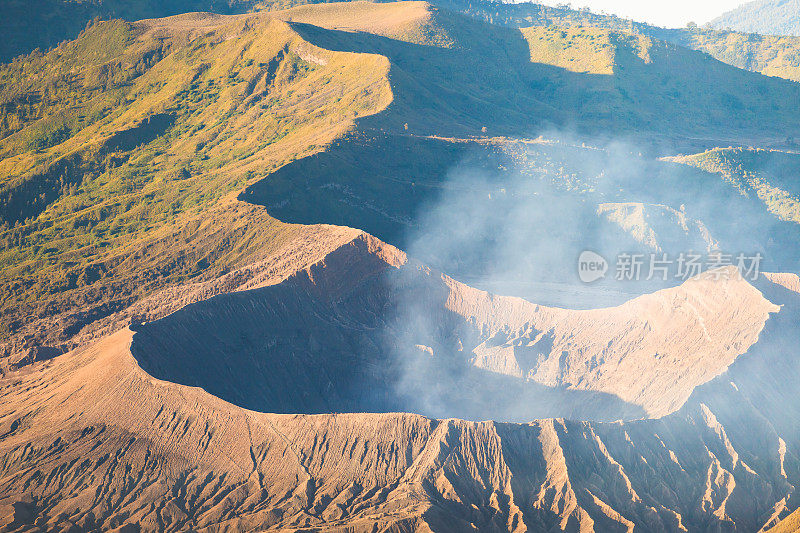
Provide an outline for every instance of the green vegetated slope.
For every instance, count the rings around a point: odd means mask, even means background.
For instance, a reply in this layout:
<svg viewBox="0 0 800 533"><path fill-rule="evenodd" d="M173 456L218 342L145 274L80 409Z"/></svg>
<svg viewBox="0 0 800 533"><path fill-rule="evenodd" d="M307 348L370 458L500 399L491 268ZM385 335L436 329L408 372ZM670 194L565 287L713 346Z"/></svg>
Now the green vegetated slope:
<svg viewBox="0 0 800 533"><path fill-rule="evenodd" d="M314 152L351 127L357 117L382 110L392 101L385 57L329 52L304 42L286 23L269 17L230 19L187 15L182 18L139 24L108 22L91 27L81 37L42 56L37 53L2 68L3 138L0 142L1 277L3 322L9 334L28 319L74 307L77 295L91 292L80 303L102 306L129 294L146 292L171 277L186 279L211 268L234 264L239 244L228 234L205 247L189 241L205 240L196 231L216 232L205 223L215 218L223 229L233 231L239 208L220 201L225 195L292 159ZM259 240L275 232L256 225ZM186 229L191 228L185 242L171 242ZM126 262L137 255L144 263ZM266 214L254 218L263 225Z"/></svg>
<svg viewBox="0 0 800 533"><path fill-rule="evenodd" d="M758 197L777 219L800 224L800 154L793 152L785 152L772 150L736 148L718 148L700 154L670 158L673 161L690 165L719 175L732 184L742 195Z"/></svg>
<svg viewBox="0 0 800 533"><path fill-rule="evenodd" d="M714 58L737 67L771 76L776 76L800 82L800 37L763 35L719 29L692 27L677 29L667 29L610 15L603 15L584 10L574 10L563 7L553 7L527 2L512 4L497 2L463 2L459 0L449 0L436 3L491 23L518 27L541 26L576 27L596 26L615 31L639 34L667 41L710 54Z"/></svg>
<svg viewBox="0 0 800 533"><path fill-rule="evenodd" d="M800 130L795 104L800 98L800 85L739 70L702 55L655 39L607 30L534 28L522 30L483 23L419 2L375 4L360 2L299 7L287 11L228 17L194 14L137 23L114 21L92 25L79 38L45 54L33 53L0 68L0 268L0 298L6 337L18 339L23 323L81 307L81 315L68 319L67 332L170 283L216 275L252 258L236 239L265 248L290 230L257 208L238 203L229 196L265 178L288 163L325 150L331 140L388 136L526 136L564 126L595 135L607 132L672 140L690 137L726 140L742 136L772 140ZM382 149L343 156L355 174L396 158ZM387 195L386 181L367 182L378 199ZM430 153L438 179L447 171L438 153ZM340 188L345 172L337 172L328 189ZM411 154L424 166L425 151Z"/></svg>
<svg viewBox="0 0 800 533"><path fill-rule="evenodd" d="M757 0L749 2L718 17L710 22L709 26L717 28L728 29L752 33L782 35L800 35L800 0Z"/></svg>
<svg viewBox="0 0 800 533"><path fill-rule="evenodd" d="M673 32L675 42L687 47L707 53L719 60L737 67L771 76L780 77L800 82L800 37L760 35L721 30L699 29L677 30Z"/></svg>

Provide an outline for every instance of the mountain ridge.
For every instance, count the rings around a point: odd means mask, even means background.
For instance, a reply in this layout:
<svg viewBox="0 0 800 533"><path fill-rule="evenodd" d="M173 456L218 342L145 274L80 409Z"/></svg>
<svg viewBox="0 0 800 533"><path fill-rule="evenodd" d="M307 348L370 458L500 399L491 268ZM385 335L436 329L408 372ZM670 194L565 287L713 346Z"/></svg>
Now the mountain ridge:
<svg viewBox="0 0 800 533"><path fill-rule="evenodd" d="M471 16L490 23L522 27L555 25L560 26L597 26L612 30L643 34L709 53L718 59L738 67L753 71L800 81L800 66L795 53L800 46L797 38L790 37L756 36L752 34L710 30L706 28L665 29L609 15L602 15L583 10L576 11L565 7L553 7L532 3L509 4L487 1L476 3L457 0L441 0L436 3L444 8ZM199 11L212 11L222 14L246 13L261 10L278 10L317 2L295 1L273 1L267 2L246 0L224 3L202 0L186 2L177 1L157 9L150 6L139 8L107 1L100 4L87 2L78 4L61 0L39 0L48 5L35 10L36 15L31 23L30 12L13 2L6 8L12 12L2 19L8 26L6 34L19 37L5 40L5 48L0 48L0 60L8 61L20 54L27 54L36 46L46 50L64 40L75 38L88 22L97 18L120 18L132 21L144 18L154 18ZM51 12L63 13L48 23L36 23L36 16L46 17ZM33 45L24 43L32 37L35 41ZM35 27L20 30L30 24Z"/></svg>

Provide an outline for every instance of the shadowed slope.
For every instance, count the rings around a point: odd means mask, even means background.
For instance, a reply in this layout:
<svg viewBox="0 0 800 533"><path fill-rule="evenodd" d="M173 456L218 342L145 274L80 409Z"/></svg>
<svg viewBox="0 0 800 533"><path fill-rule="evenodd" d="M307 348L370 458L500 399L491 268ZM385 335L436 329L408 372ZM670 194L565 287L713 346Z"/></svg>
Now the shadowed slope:
<svg viewBox="0 0 800 533"><path fill-rule="evenodd" d="M451 12L430 7L431 17L414 35L428 35L424 40L388 33L370 31L370 17L359 16L368 10L357 1L347 5L351 21L314 19L308 24L293 26L307 40L326 49L379 54L388 58L393 67L392 82L397 99L378 123L395 129L407 122L412 132L442 134L426 124L415 107L423 105L433 124L444 110L461 112L465 126L472 127L466 120L483 116L481 126L493 127L492 133L528 134L546 124L571 125L583 130L600 131L612 125L618 132L627 131L713 135L716 128L723 128L729 135L757 131L783 141L787 132L775 130L775 118L793 131L798 127L788 104L783 106L780 94L793 98L800 94L800 86L787 81L757 75L723 64L703 54L653 38L616 31L578 28L554 29L531 28L518 30L479 23ZM579 63L561 61L561 54L583 56ZM452 91L472 99L459 103ZM392 119L392 113L409 117Z"/></svg>
<svg viewBox="0 0 800 533"><path fill-rule="evenodd" d="M534 305L520 299L494 296L468 287L406 259L404 254L364 234L276 286L221 296L189 306L164 319L138 327L132 349L144 370L160 379L200 387L221 398L250 409L272 412L413 411L440 417L511 420L556 417L610 420L664 415L679 409L696 387L714 378L754 344L769 314L779 310L734 272L729 279L694 279L679 287L644 296L616 308L591 311L571 311Z"/></svg>
<svg viewBox="0 0 800 533"><path fill-rule="evenodd" d="M507 3L454 0L438 0L437 5L468 15L474 18L496 24L525 28L533 26L544 27L557 27L571 32L575 28L602 28L616 32L624 32L671 42L680 46L706 53L718 60L742 69L796 81L800 81L800 37L781 35L761 35L747 32L695 27L677 28L663 28L613 15L598 14L587 10L574 10L563 5L556 7L530 2Z"/></svg>
<svg viewBox="0 0 800 533"><path fill-rule="evenodd" d="M742 194L735 184L707 171L640 153L638 143L591 146L568 140L492 138L488 139L423 137L405 134L351 135L332 144L326 151L289 164L245 190L238 198L265 206L269 212L283 221L306 224L325 223L357 227L412 253L425 263L473 286L564 307L578 306L574 292L556 301L525 285L532 281L561 283L575 287L577 280L572 266L583 250L596 250L609 259L623 252L665 252L673 259L690 250L701 252L718 248L730 254L763 254L763 269L792 272L798 266L797 225L777 219L757 194ZM624 287L635 295L653 291L666 284L643 286L630 282ZM790 164L777 184L787 191L792 183ZM506 284L500 290L490 282L493 276ZM593 307L621 302L613 300L594 303Z"/></svg>
<svg viewBox="0 0 800 533"><path fill-rule="evenodd" d="M132 350L139 363L151 375L172 382L201 387L216 396L246 408L269 412L294 413L420 411L430 414L476 419L530 419L549 416L613 419L644 416L642 408L621 402L610 392L568 390L559 383L540 384L514 372L496 368L471 360L470 347L496 332L503 317L491 323L478 323L464 310L487 307L478 294L466 293L461 285L423 269L407 265L404 253L363 234L329 254L324 260L272 287L221 296L190 306L162 320L137 327ZM423 334L402 320L409 298L422 303L438 326L436 334ZM469 303L456 304L466 297Z"/></svg>

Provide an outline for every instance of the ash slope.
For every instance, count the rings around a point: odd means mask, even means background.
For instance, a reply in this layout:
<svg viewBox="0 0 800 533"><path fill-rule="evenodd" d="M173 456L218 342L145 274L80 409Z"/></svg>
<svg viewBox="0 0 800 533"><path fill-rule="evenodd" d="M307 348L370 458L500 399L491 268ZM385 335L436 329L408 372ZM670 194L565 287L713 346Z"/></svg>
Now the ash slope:
<svg viewBox="0 0 800 533"><path fill-rule="evenodd" d="M683 286L640 297L616 308L577 312L532 304L522 299L496 296L469 287L407 258L404 253L364 233L328 254L323 261L296 273L283 283L259 289L220 296L187 307L159 321L139 327L131 350L144 369L157 378L203 388L242 407L269 412L414 411L432 415L477 419L528 420L547 416L612 420L666 415L682 406L694 388L717 376L755 343L770 314L780 310L732 271L730 280L692 279Z"/></svg>
<svg viewBox="0 0 800 533"><path fill-rule="evenodd" d="M153 339L183 331L215 349L215 329L202 329L202 316L226 317L236 302L245 304L268 338L299 338L297 330L281 330L280 307L294 305L289 299L270 299L271 289L299 300L316 301L316 322L335 321L348 333L348 324L367 321L348 312L347 301L359 297L387 302L374 283L386 271L412 271L391 286L401 292L423 287L411 296L438 291L429 304L451 314L450 325L463 318L484 335L502 322L569 313L475 291L409 261L403 253L359 232L350 235L322 228L317 248L329 247L316 262L285 281L193 304L159 321L115 333L94 344L46 362L24 367L3 379L0 421L0 521L9 530L107 530L122 526L144 530L251 530L296 528L406 531L411 530L461 531L473 527L488 531L597 530L757 530L790 513L789 498L800 475L796 453L800 438L795 383L800 367L788 351L796 337L796 315L800 302L795 275L760 280L758 290L737 279L701 289L690 285L628 303L631 316L683 292L709 305L725 300L740 328L748 322L760 341L736 361L716 360L721 376L704 385L696 383L691 396L678 411L662 419L612 423L574 422L551 418L527 424L436 420L408 414L269 415L244 409L200 389L157 379L144 371L158 356L163 362L189 357L176 345L155 346ZM215 354L230 368L242 362L233 350ZM627 307L596 312L612 323ZM196 375L212 360L196 360ZM221 383L228 379L222 368L213 370ZM711 335L725 324L707 324ZM248 324L228 324L246 332ZM337 359L321 344L317 350ZM262 356L262 364L277 362Z"/></svg>

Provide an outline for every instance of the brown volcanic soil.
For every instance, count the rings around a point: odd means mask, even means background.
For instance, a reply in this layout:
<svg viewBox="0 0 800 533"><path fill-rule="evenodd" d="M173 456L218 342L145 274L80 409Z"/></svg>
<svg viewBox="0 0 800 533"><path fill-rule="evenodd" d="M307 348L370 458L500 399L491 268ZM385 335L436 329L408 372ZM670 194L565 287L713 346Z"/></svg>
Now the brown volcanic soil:
<svg viewBox="0 0 800 533"><path fill-rule="evenodd" d="M729 280L694 279L679 287L647 295L615 308L590 311L573 311L539 306L518 298L495 296L464 285L411 261L395 248L361 232L341 247L335 234L328 238L333 250L322 261L297 272L283 283L208 300L185 308L164 319L139 327L132 350L142 367L152 375L169 381L202 387L217 396L247 408L268 412L414 411L439 417L514 420L564 416L585 419L615 420L664 415L679 409L696 387L714 378L754 344L769 315L779 309L733 271ZM472 388L485 389L476 395Z"/></svg>
<svg viewBox="0 0 800 533"><path fill-rule="evenodd" d="M550 386L568 386L611 393L628 402L643 406L650 416L662 416L675 410L683 404L694 388L721 373L741 354L754 344L770 313L777 312L779 308L767 300L732 269L719 275L730 276L730 280L694 278L679 287L640 297L616 308L587 311L550 309L530 304L524 300L497 297L451 282L453 290L448 300L448 307L467 316L469 320L481 326L484 341L473 349L476 366L529 379Z"/></svg>
<svg viewBox="0 0 800 533"><path fill-rule="evenodd" d="M284 224L270 217L262 208L233 200L223 202L202 216L180 221L177 227L137 243L130 250L101 264L106 271L103 278L94 284L61 294L55 302L44 301L32 309L13 342L0 344L0 374L35 360L62 353L114 332L132 322L150 321L161 318L190 303L209 298L213 295L271 284L284 280L294 272L319 261L330 251L330 246L350 240L357 234L357 230L324 225L301 226ZM181 271L191 271L193 264L216 263L205 272L192 272L195 283L179 284Z"/></svg>
<svg viewBox="0 0 800 533"><path fill-rule="evenodd" d="M446 306L449 278L434 274L417 264L409 265L404 253L360 232L346 244L334 249L318 263L275 285L216 297L181 310L164 319L134 328L138 331L131 351L149 374L168 381L200 387L219 397L246 408L266 412L307 413L382 411L414 411L476 419L492 418L529 420L538 416L570 415L594 418L643 417L643 409L625 404L609 393L559 389L473 366L459 343L478 343L476 326ZM442 324L440 331L420 334L415 325L404 321L408 297L425 304L430 319ZM436 357L428 357L429 346L437 346ZM474 388L484 389L484 394L473 395Z"/></svg>
<svg viewBox="0 0 800 533"><path fill-rule="evenodd" d="M796 452L800 437L800 410L793 384L800 372L796 357L789 356L800 299L797 294L764 278L756 289L739 279L721 282L693 281L676 289L640 298L616 309L580 312L545 309L517 299L495 297L469 288L407 260L403 253L366 235L333 229L317 238L318 250L329 250L317 263L276 284L194 303L162 320L117 332L92 345L6 375L0 389L0 522L9 530L106 530L125 525L133 530L249 530L298 528L367 530L512 531L564 529L581 531L719 529L754 531L788 514L793 506L788 499L800 475ZM376 330L365 328L375 307L353 303L383 305L404 292L448 317L444 324L459 326L460 339L484 344L501 330L520 332L520 323L572 324L575 354L590 353L588 340L622 322L631 342L646 342L660 324L659 334L700 344L699 371L674 374L681 386L657 395L660 403L684 407L667 418L610 424L546 419L525 425L433 419L407 414L268 415L247 410L203 390L151 377L142 367L178 372L167 364L179 360L186 376L197 378L235 400L235 386L248 390L240 364L251 374L261 364L269 369L256 376L265 390L277 387L302 411L313 409L314 402L357 397L285 380L300 377L305 323L318 325L316 356L305 378L314 380L332 360L351 358L331 332L346 336L360 328L375 338ZM743 331L740 349L706 352L702 336L692 336L698 317L683 310L688 305L709 309L709 316L730 308L724 320L705 322L708 336L729 335L728 327ZM599 376L612 373L628 359L643 359L646 350L619 350ZM657 360L635 366L658 382L663 372ZM438 346L431 342L434 359L451 355ZM268 341L260 350L242 350L260 339ZM764 324L767 314L778 310L763 295L784 307ZM681 399L689 386L696 390L685 404ZM387 272L409 274L387 282ZM284 373L276 371L281 356L286 358ZM295 322L281 322L282 308ZM600 387L606 382L598 377L589 383ZM365 354L353 340L353 354ZM264 406L276 400L264 393Z"/></svg>

